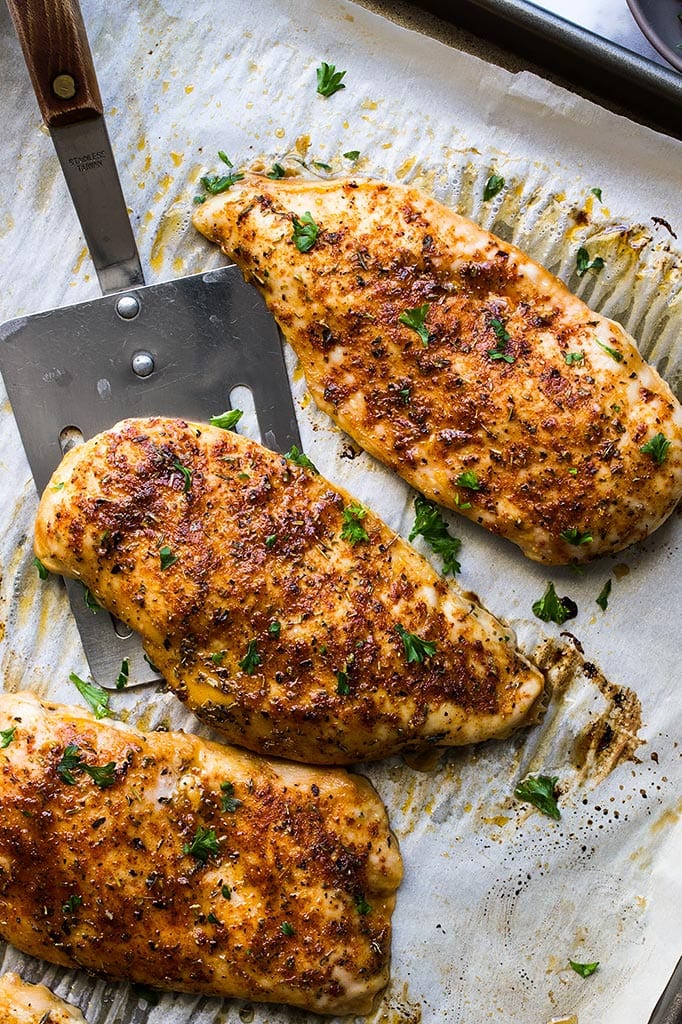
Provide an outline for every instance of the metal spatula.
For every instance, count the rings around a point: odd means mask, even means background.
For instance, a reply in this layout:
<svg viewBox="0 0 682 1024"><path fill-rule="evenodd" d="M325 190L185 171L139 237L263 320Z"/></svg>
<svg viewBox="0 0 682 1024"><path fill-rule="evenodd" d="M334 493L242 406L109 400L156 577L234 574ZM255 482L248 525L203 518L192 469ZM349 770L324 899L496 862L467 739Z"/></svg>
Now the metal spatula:
<svg viewBox="0 0 682 1024"><path fill-rule="evenodd" d="M262 443L282 452L300 441L278 330L256 291L246 284L235 266L146 287L102 112L102 104L78 0L7 0L44 120L49 127L105 298L16 319L0 325L0 368L37 488L41 493L67 449L129 416L166 415L202 421L229 408L234 388L247 387L251 393ZM125 660L131 684L157 679L136 636L102 610L94 613L82 585L69 580L67 588L93 678L104 687L113 687Z"/></svg>

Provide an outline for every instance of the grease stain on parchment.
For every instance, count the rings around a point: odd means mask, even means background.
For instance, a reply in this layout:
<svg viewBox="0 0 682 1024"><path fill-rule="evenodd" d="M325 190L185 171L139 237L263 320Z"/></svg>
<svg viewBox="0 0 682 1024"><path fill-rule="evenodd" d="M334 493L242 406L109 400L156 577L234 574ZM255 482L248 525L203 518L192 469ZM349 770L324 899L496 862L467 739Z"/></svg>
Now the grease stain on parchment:
<svg viewBox="0 0 682 1024"><path fill-rule="evenodd" d="M421 1004L410 999L407 982L401 982L397 979L392 979L383 994L380 1004L371 1015L365 1018L366 1024L422 1024L422 1011Z"/></svg>

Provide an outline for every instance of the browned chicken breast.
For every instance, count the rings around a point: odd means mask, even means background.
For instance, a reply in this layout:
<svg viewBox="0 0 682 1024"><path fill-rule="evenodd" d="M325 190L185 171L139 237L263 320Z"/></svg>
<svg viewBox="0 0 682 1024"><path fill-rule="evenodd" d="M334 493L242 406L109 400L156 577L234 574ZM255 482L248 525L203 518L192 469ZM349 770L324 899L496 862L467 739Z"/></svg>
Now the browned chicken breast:
<svg viewBox="0 0 682 1024"><path fill-rule="evenodd" d="M41 984L36 985L24 982L19 975L13 972L8 972L0 978L0 1021L4 1024L87 1024L81 1012L75 1007L66 1003Z"/></svg>
<svg viewBox="0 0 682 1024"><path fill-rule="evenodd" d="M27 693L0 696L0 767L0 934L21 950L51 962L160 988L287 1003L323 1014L367 1013L388 976L392 911L401 877L401 859L380 799L368 781L339 769L318 769L267 760L183 733L143 733L129 726L98 720L80 708L49 704Z"/></svg>
<svg viewBox="0 0 682 1024"><path fill-rule="evenodd" d="M125 421L69 452L42 496L36 524L35 552L48 569L81 579L101 603L142 635L147 654L182 700L232 741L257 751L315 763L348 763L430 745L451 746L504 736L528 719L543 693L543 676L516 651L508 629L457 588L444 582L426 560L366 508L317 474L229 430L154 417Z"/></svg>
<svg viewBox="0 0 682 1024"><path fill-rule="evenodd" d="M633 340L618 324L590 310L555 277L518 250L413 188L372 180L346 179L310 182L296 177L276 181L250 174L226 192L205 201L194 213L195 226L224 250L261 291L280 328L297 353L314 399L349 435L425 495L517 543L530 558L550 564L585 561L617 551L651 533L668 517L682 492L682 411L667 385L639 355Z"/></svg>

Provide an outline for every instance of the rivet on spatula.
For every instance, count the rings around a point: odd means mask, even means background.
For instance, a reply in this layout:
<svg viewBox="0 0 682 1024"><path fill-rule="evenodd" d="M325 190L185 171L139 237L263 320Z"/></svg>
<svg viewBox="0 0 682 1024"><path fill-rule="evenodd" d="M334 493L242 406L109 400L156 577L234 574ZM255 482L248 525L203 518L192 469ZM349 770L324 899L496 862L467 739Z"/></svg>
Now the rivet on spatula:
<svg viewBox="0 0 682 1024"><path fill-rule="evenodd" d="M132 359L131 364L134 373L139 377L148 377L153 372L155 367L153 358L150 353L143 351L135 353Z"/></svg>
<svg viewBox="0 0 682 1024"><path fill-rule="evenodd" d="M74 97L77 90L76 83L73 77L69 73L64 73L56 76L52 82L52 89L55 95L62 99L70 99Z"/></svg>
<svg viewBox="0 0 682 1024"><path fill-rule="evenodd" d="M135 318L138 314L140 310L140 302L135 296L129 295L124 295L118 299L115 309L118 315L122 318L128 320Z"/></svg>

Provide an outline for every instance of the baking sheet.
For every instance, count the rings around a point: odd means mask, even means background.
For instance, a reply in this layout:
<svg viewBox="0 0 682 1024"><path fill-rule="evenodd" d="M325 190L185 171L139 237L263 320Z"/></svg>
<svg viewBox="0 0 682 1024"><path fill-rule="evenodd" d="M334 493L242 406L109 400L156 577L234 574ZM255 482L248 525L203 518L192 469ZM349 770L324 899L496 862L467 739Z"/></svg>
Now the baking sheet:
<svg viewBox="0 0 682 1024"><path fill-rule="evenodd" d="M582 576L531 564L511 545L450 514L446 516L463 542L459 582L517 630L520 644L547 666L555 689L544 723L506 741L445 753L437 764L416 769L398 758L362 768L380 791L401 844L406 870L395 916L391 983L371 1020L376 1024L506 1021L645 1022L682 949L680 854L680 701L676 698L679 520L676 514L648 541L588 568ZM347 150L361 150L353 172L414 184L529 251L601 312L621 320L678 392L682 381L682 263L676 235L682 231L682 201L678 178L682 144L614 115L529 73L512 74L341 0L253 0L247 5L205 0L123 0L115 10L90 0L83 5L115 152L149 282L221 265L223 259L188 224L200 174L218 169L217 150L226 150L237 167L280 163L304 173L348 172ZM98 289L51 145L38 113L4 6L0 11L0 57L6 75L2 122L5 185L0 203L0 315L3 319L95 297ZM0 663L5 689L30 688L59 700L78 701L67 675L88 671L59 581L38 582L32 562L31 537L37 497L4 392L0 404L0 459L6 484L0 495ZM309 1019L298 1010L168 994L155 1007L129 987L54 968L8 949L3 963L79 1004L91 1024L119 1021L211 1024L218 1021L291 1022ZM286 352L304 446L323 474L347 487L407 537L412 524L413 491L355 447L311 403L291 350ZM160 723L208 734L162 688L113 696L114 709L146 728ZM561 821L555 823L512 798L515 783L529 771L559 776ZM561 629L535 620L529 609L551 579L578 603L579 616ZM346 88L326 100L315 93L315 69L322 59L346 71ZM575 253L581 244L606 260L603 272L576 276ZM492 202L482 203L483 184L492 172L505 176L506 188ZM583 980L568 967L568 960L601 962L595 975ZM594 601L607 578L614 586L605 614Z"/></svg>

